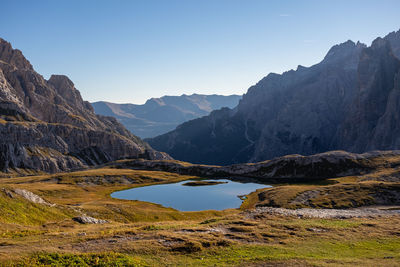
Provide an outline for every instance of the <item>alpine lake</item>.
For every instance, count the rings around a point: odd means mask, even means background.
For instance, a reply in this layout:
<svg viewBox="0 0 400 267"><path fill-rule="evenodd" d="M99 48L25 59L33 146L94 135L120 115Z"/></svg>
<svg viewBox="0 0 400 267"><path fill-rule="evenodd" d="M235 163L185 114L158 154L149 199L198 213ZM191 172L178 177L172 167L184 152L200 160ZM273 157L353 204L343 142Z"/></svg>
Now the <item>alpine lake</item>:
<svg viewBox="0 0 400 267"><path fill-rule="evenodd" d="M124 190L115 192L110 195L114 198L129 200L135 200L149 202L159 204L165 207L169 207L181 211L223 210L226 209L239 208L247 194L261 188L272 187L268 185L257 183L247 183L225 179L208 179L206 180L188 180L175 183L152 185Z"/></svg>

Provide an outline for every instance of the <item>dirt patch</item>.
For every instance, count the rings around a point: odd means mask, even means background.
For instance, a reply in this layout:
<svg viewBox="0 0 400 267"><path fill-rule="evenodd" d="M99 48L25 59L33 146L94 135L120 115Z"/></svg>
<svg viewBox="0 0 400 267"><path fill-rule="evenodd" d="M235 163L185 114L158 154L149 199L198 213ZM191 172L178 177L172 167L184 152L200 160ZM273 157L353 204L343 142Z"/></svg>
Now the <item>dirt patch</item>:
<svg viewBox="0 0 400 267"><path fill-rule="evenodd" d="M247 215L254 218L262 214L276 214L284 216L294 216L300 218L330 218L341 219L356 218L369 217L396 216L400 216L400 207L397 207L397 209L393 209L374 207L366 208L344 209L313 209L309 208L293 209L278 208L268 207L259 207L251 211L247 211Z"/></svg>

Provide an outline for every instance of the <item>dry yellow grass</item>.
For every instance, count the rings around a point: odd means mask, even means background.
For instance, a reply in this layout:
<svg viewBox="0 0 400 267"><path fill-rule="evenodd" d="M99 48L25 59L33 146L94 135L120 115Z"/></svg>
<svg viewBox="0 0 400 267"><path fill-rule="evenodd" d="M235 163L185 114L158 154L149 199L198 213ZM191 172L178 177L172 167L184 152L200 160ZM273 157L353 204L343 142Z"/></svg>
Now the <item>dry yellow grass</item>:
<svg viewBox="0 0 400 267"><path fill-rule="evenodd" d="M19 197L11 198L0 192L0 204L9 209L0 214L0 265L44 265L67 266L73 264L106 266L112 264L116 266L136 265L147 266L214 266L239 266L265 263L298 266L316 265L320 266L355 265L376 266L381 265L394 266L400 262L400 217L352 219L303 219L273 215L249 216L245 209L260 203L259 193L267 193L264 200L271 199L278 205L284 205L303 192L309 190L324 190L336 198L349 198L343 191L348 186L364 186L374 188L376 181L358 182L361 177L349 177L335 180L337 184L325 185L283 185L268 189L262 189L250 195L240 210L181 212L151 203L114 199L109 196L111 192L133 187L198 178L164 172L103 168L68 173L0 179L0 188L20 188L30 190L57 206L44 207L39 204L32 204ZM71 220L82 212L96 218L109 220L109 224L93 225L83 225ZM311 201L317 205L324 198L316 198ZM394 184L377 182L386 186ZM12 209L14 216L7 216Z"/></svg>

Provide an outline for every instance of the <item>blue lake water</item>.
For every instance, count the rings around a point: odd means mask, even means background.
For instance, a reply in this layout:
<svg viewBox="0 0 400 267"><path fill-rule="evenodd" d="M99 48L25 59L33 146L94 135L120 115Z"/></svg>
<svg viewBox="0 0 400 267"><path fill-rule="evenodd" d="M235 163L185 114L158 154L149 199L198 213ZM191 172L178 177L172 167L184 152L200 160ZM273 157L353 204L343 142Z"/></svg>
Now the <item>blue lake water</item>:
<svg viewBox="0 0 400 267"><path fill-rule="evenodd" d="M160 204L165 207L170 207L182 211L220 210L232 208L239 208L242 202L238 195L246 195L260 188L272 187L267 185L254 183L246 183L236 182L229 180L205 180L208 181L227 182L226 183L213 185L191 186L185 186L181 184L193 181L191 180L176 183L153 185L125 190L112 193L111 196L118 199L137 200Z"/></svg>

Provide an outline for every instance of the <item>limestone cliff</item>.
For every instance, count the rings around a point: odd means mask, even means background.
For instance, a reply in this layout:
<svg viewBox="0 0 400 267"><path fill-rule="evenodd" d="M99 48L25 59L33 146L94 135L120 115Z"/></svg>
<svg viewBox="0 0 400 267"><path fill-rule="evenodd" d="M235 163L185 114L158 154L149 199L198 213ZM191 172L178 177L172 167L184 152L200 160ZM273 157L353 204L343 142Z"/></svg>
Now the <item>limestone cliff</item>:
<svg viewBox="0 0 400 267"><path fill-rule="evenodd" d="M69 170L107 162L115 159L144 157L151 158L170 158L165 154L154 151L150 146L132 134L112 117L98 116L88 102L83 101L81 96L71 80L62 75L52 75L48 81L35 71L27 59L22 55L21 51L13 49L9 43L0 38L0 170L5 171L12 169L30 169L38 171L53 172Z"/></svg>
<svg viewBox="0 0 400 267"><path fill-rule="evenodd" d="M400 149L399 93L400 79L399 67L400 49L400 31L391 33L384 38L377 38L369 48L363 44L350 41L332 47L321 62L308 68L300 66L296 69L280 74L271 73L249 89L236 108L215 111L208 116L187 122L179 126L173 131L149 140L150 144L156 149L167 152L176 159L197 163L218 164L222 165L245 162L257 162L289 154L309 155L339 149L354 152L364 152L372 150L385 150Z"/></svg>

